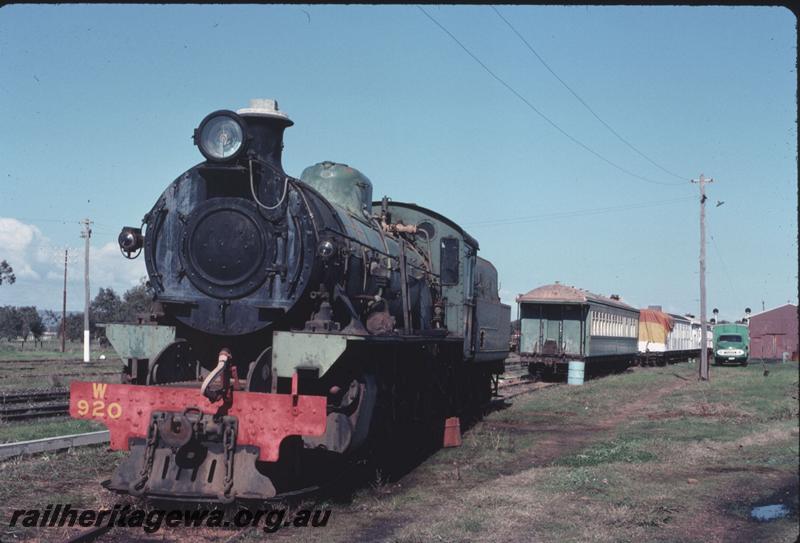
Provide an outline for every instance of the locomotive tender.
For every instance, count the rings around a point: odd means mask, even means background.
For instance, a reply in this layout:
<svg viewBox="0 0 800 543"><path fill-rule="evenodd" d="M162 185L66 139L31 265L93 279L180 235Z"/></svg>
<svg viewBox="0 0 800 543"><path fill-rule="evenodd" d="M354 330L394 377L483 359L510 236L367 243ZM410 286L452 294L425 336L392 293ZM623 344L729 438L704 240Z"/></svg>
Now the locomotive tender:
<svg viewBox="0 0 800 543"><path fill-rule="evenodd" d="M285 174L281 162L284 129L294 124L273 100L253 100L248 108L210 113L195 130L194 141L206 160L183 173L169 185L144 218L142 228L124 227L118 239L123 254L132 258L143 252L154 300L153 311L137 324L108 324L107 336L126 364L125 384L71 383L70 415L104 422L110 430L112 448L131 451L105 486L118 492L169 499L229 502L238 499L266 499L314 487L356 454L399 455L415 445L442 439L448 423L470 415L490 400L508 352L510 308L499 301L496 268L477 255L479 243L447 217L414 204L372 199L372 182L353 167L326 161L307 168L299 180Z"/></svg>

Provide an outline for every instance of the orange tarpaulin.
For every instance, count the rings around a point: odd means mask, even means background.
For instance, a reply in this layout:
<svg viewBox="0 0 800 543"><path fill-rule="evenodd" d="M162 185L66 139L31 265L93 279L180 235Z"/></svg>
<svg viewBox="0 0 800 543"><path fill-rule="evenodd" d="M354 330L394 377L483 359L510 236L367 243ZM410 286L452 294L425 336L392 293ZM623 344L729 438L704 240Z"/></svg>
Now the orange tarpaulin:
<svg viewBox="0 0 800 543"><path fill-rule="evenodd" d="M669 315L658 310L646 309L640 310L639 339L640 342L658 343L665 344L667 338L668 332L672 330L674 323L673 318Z"/></svg>

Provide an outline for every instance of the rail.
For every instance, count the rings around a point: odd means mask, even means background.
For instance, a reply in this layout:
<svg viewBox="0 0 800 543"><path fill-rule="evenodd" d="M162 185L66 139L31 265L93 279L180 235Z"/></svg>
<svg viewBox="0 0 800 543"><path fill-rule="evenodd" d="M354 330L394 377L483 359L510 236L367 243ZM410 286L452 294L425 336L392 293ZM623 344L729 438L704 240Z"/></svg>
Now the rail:
<svg viewBox="0 0 800 543"><path fill-rule="evenodd" d="M44 452L63 450L75 447L93 445L106 443L110 441L109 431L105 430L92 432L59 436L4 444L0 444L0 461L22 455L34 454Z"/></svg>

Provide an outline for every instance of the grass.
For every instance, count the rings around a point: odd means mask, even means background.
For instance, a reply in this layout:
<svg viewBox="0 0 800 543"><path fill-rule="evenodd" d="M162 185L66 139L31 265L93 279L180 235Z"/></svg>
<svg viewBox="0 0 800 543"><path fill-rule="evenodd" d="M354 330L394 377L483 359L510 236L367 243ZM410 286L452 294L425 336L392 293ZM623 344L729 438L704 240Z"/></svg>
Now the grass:
<svg viewBox="0 0 800 543"><path fill-rule="evenodd" d="M92 345L92 361L88 363L82 362L83 352L81 343L69 343L65 353L61 353L58 342L46 342L35 348L31 341L24 351L20 351L18 343L0 342L0 392L15 392L20 390L68 387L71 380L93 380L107 382L115 382L116 375L106 375L113 372L120 372L123 366L121 361L110 347ZM105 356L105 360L100 360L99 356Z"/></svg>
<svg viewBox="0 0 800 543"><path fill-rule="evenodd" d="M42 419L30 422L10 423L0 423L0 443L10 443L29 440L102 430L106 429L105 425L94 421L86 420L79 420L66 417L49 419Z"/></svg>
<svg viewBox="0 0 800 543"><path fill-rule="evenodd" d="M72 380L96 380L115 383L114 379L119 379L118 375L110 375L113 373L120 374L123 366L118 359L108 359L101 361L94 361L87 363L80 361L58 361L54 360L6 363L0 362L0 392L16 392L22 390L56 388L67 387Z"/></svg>
<svg viewBox="0 0 800 543"><path fill-rule="evenodd" d="M568 455L556 461L556 464L561 465L579 467L592 466L617 462L625 462L629 463L638 462L645 462L653 460L657 458L655 454L642 449L637 442L628 440L614 440L614 441L598 443L593 445L579 453Z"/></svg>
<svg viewBox="0 0 800 543"><path fill-rule="evenodd" d="M644 370L592 381L581 387L554 387L514 399L514 407L493 413L465 434L462 448L440 450L398 483L380 491L365 489L351 503L334 510L333 520L324 533L303 533L312 541L348 541L368 533L386 541L597 541L710 541L731 540L794 541L797 537L798 435L797 394L797 364L770 367L770 375L764 378L761 367L712 369L711 383L696 382L696 366L674 366ZM768 498L781 488L789 488L788 500L794 504L792 517L761 525L748 518L751 506Z"/></svg>
<svg viewBox="0 0 800 543"><path fill-rule="evenodd" d="M100 487L100 482L109 477L111 471L123 455L118 452L109 452L103 447L85 447L64 452L38 455L33 457L17 458L0 463L0 500L3 510L3 525L0 529L0 540L35 539L46 541L65 539L63 529L9 527L7 523L12 511L18 509L42 509L48 504L69 504L73 508L103 508L118 501ZM74 527L70 533L78 533Z"/></svg>
<svg viewBox="0 0 800 543"><path fill-rule="evenodd" d="M11 342L7 341L0 341L0 361L19 361L48 359L49 360L83 360L83 343L68 341L65 346L65 352L61 352L60 341L49 340L36 345L30 339L22 349L22 343L18 341ZM115 351L108 345L101 345L94 341L91 345L91 353L92 359L97 359L100 355L104 355L108 358L116 358Z"/></svg>

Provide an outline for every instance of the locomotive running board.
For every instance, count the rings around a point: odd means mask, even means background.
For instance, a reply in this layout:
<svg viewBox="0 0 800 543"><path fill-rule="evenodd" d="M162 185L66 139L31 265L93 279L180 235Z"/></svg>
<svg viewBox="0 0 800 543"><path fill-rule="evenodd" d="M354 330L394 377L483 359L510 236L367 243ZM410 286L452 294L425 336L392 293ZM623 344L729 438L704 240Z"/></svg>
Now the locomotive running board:
<svg viewBox="0 0 800 543"><path fill-rule="evenodd" d="M184 413L189 406L209 415L225 415L235 417L239 420L239 429L236 438L237 445L251 445L259 448L258 460L272 462L279 460L279 447L284 438L292 435L305 436L323 436L326 429L326 397L288 394L271 394L235 391L230 404L212 403L197 390L162 386L127 385L72 381L70 388L70 416L74 418L92 420L104 423L110 432L111 448L117 450L129 450L129 439L134 438L146 438L152 413L157 411Z"/></svg>

